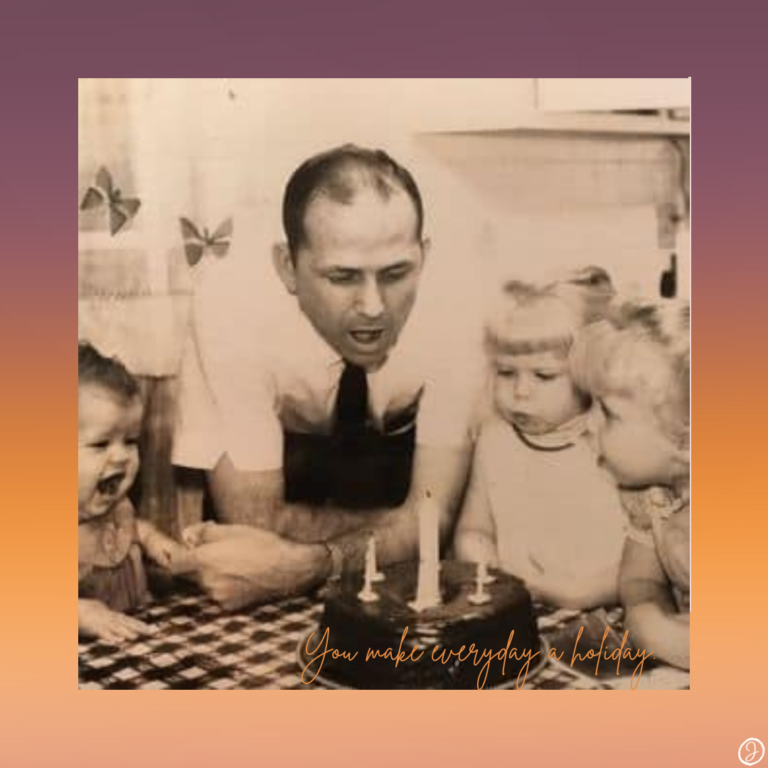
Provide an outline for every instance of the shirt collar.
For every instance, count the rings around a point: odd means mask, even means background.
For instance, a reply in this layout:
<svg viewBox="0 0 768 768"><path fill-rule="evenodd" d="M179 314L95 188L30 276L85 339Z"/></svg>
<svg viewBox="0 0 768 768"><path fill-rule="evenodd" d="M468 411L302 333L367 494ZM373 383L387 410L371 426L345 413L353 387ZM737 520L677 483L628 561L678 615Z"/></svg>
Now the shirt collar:
<svg viewBox="0 0 768 768"><path fill-rule="evenodd" d="M334 370L342 366L343 360L336 350L324 339L313 325L310 320L297 304L298 319L297 324L297 332L303 341L298 347L304 354L309 349L317 364L329 370Z"/></svg>
<svg viewBox="0 0 768 768"><path fill-rule="evenodd" d="M518 433L525 442L532 447L544 450L555 450L572 446L577 440L586 434L588 425L588 412L578 415L555 429L540 435L531 435L518 429Z"/></svg>
<svg viewBox="0 0 768 768"><path fill-rule="evenodd" d="M307 343L303 348L312 350L318 365L322 366L335 375L340 376L345 363L344 359L320 334L303 311L299 308L300 321L299 319L300 332ZM391 358L398 345L394 346L381 364L377 368L367 371L369 378L383 369Z"/></svg>

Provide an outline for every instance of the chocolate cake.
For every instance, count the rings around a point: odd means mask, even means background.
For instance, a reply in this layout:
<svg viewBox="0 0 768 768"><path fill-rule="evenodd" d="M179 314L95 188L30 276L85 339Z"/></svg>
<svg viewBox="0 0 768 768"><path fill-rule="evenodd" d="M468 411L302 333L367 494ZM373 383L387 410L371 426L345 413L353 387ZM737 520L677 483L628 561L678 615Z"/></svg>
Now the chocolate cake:
<svg viewBox="0 0 768 768"><path fill-rule="evenodd" d="M475 605L469 600L476 587L476 565L464 562L446 561L440 565L441 605L418 613L409 606L417 591L418 562L403 562L383 569L385 579L373 587L379 598L376 602L362 602L357 596L363 586L363 574L348 575L330 585L320 626L310 645L312 652L328 627L328 648L357 655L353 660L326 654L320 674L325 679L343 686L363 689L473 689L478 687L478 678L485 689L504 685L515 687L519 671L527 664L527 672L531 673L542 661L541 654L533 656L539 649L539 639L529 594L521 581L503 572L490 569L496 581L485 588L491 600L482 605ZM406 658L395 665L394 659L400 650ZM460 652L463 662L454 655L448 658L448 651ZM317 670L316 663L309 671L308 678ZM473 643L477 652L467 657ZM415 658L423 650L420 660L410 659L412 651ZM400 649L401 640L407 626L407 633ZM488 663L487 678L483 668Z"/></svg>

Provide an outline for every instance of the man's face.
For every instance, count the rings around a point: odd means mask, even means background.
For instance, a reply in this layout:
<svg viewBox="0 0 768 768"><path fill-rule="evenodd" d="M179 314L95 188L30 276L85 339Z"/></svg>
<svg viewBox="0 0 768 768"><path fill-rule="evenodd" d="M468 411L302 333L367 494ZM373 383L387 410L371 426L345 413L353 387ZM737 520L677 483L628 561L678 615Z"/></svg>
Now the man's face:
<svg viewBox="0 0 768 768"><path fill-rule="evenodd" d="M136 477L139 466L138 446L142 420L142 405L139 397L126 401L103 387L95 385L81 385L79 389L78 416L78 502L80 522L104 514L126 495Z"/></svg>
<svg viewBox="0 0 768 768"><path fill-rule="evenodd" d="M417 240L417 214L413 203L406 192L395 192L387 201L372 191L362 190L349 206L321 197L311 203L305 216L306 242L295 256L295 264L285 259L280 274L289 290L297 296L301 308L317 331L343 359L372 370L383 363L405 324L415 302L426 245Z"/></svg>

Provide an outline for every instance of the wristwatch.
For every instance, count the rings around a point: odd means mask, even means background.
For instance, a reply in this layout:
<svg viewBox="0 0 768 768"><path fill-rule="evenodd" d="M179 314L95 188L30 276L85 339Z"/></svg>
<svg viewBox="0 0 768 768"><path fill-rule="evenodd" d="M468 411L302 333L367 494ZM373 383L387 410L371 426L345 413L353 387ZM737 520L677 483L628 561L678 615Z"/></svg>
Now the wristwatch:
<svg viewBox="0 0 768 768"><path fill-rule="evenodd" d="M329 554L331 563L331 570L327 580L336 580L340 578L342 574L344 566L344 555L342 549L337 544L330 542L324 542Z"/></svg>

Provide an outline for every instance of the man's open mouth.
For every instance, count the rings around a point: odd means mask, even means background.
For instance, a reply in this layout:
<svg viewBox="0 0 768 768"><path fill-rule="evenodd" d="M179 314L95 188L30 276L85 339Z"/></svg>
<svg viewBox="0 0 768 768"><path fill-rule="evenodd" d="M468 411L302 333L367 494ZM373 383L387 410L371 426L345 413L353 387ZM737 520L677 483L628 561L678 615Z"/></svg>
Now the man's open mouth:
<svg viewBox="0 0 768 768"><path fill-rule="evenodd" d="M384 329L367 329L365 330L356 330L350 331L350 336L359 344L367 345L378 343L382 338L384 334Z"/></svg>
<svg viewBox="0 0 768 768"><path fill-rule="evenodd" d="M125 473L116 473L100 480L97 484L97 491L103 495L112 496L117 493L125 477Z"/></svg>

